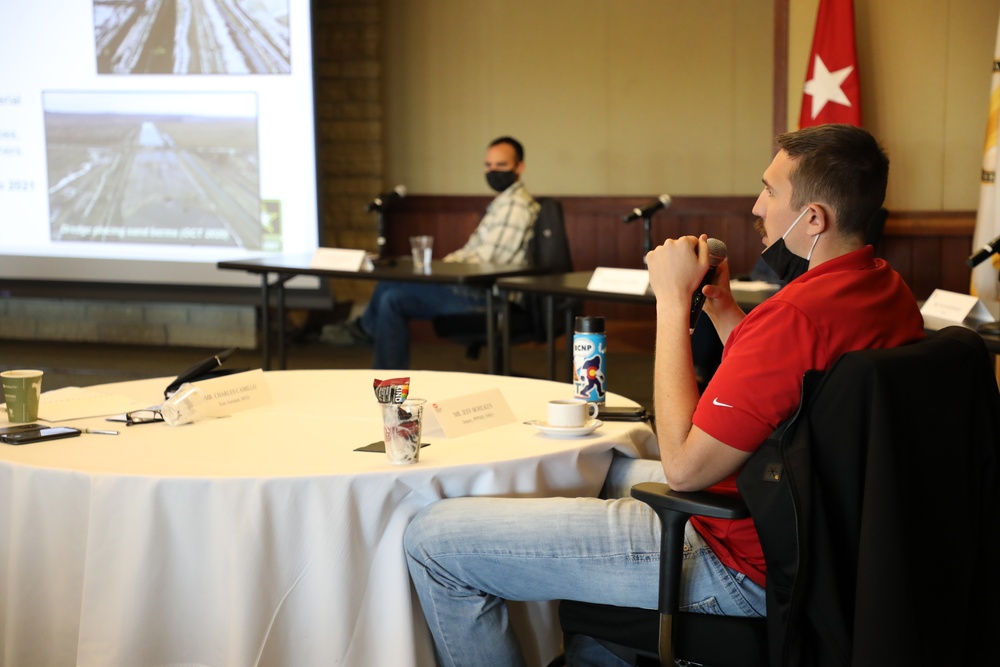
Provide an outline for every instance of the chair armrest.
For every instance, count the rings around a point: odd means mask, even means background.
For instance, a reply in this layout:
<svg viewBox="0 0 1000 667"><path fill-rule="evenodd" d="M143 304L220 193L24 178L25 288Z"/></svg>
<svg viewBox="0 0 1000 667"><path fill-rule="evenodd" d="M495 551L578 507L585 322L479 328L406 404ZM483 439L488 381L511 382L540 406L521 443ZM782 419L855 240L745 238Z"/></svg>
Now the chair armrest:
<svg viewBox="0 0 1000 667"><path fill-rule="evenodd" d="M741 499L708 492L677 492L664 483L645 482L633 485L631 496L649 505L662 521L658 615L643 609L618 607L568 600L561 601L559 615L565 633L591 636L624 660L633 660L637 656L659 656L662 664L674 665L674 641L676 620L677 649L684 655L705 656L706 664L721 664L765 666L767 661L743 650L745 646L763 646L766 630L763 619L753 619L752 635L747 640L746 620L701 613L679 614L685 524L691 516L697 515L736 520L750 515ZM743 638L729 643L734 636Z"/></svg>
<svg viewBox="0 0 1000 667"><path fill-rule="evenodd" d="M659 514L661 510L677 512L690 516L703 516L722 519L739 519L749 517L750 513L742 499L706 491L692 492L680 492L670 489L667 484L652 482L643 482L632 487L631 496L651 506Z"/></svg>
<svg viewBox="0 0 1000 667"><path fill-rule="evenodd" d="M633 486L630 493L633 497L649 505L660 519L662 527L660 557L660 585L658 609L662 615L672 616L678 612L680 601L682 561L685 526L690 516L695 515L726 519L740 519L751 515L741 499L703 491L697 492L680 492L671 490L666 483L644 482Z"/></svg>

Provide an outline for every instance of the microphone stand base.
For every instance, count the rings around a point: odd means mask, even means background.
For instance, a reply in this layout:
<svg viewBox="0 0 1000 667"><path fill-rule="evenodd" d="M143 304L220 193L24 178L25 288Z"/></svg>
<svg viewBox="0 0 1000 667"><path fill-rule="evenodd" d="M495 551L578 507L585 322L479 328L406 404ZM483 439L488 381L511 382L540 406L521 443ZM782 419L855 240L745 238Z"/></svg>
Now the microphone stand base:
<svg viewBox="0 0 1000 667"><path fill-rule="evenodd" d="M989 322L987 323L983 323L977 326L976 330L980 335L1000 336L1000 322Z"/></svg>

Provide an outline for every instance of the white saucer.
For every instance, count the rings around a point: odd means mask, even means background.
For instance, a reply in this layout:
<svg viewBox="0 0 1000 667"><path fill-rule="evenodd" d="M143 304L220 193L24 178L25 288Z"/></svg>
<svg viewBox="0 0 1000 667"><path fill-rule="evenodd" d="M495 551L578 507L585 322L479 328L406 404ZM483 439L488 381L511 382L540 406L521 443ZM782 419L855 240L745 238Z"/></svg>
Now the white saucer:
<svg viewBox="0 0 1000 667"><path fill-rule="evenodd" d="M532 420L525 423L534 427L544 434L551 437L562 438L570 438L588 435L592 433L603 425L602 421L598 419L591 419L582 426L577 427L555 426L549 424L538 420Z"/></svg>

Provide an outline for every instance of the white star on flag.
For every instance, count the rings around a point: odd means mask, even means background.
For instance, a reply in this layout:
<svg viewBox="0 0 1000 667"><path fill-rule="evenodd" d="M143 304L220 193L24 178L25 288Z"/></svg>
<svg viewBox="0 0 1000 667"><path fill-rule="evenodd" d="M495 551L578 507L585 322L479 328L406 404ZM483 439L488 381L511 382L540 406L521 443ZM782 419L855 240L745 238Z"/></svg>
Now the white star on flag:
<svg viewBox="0 0 1000 667"><path fill-rule="evenodd" d="M812 97L811 108L811 116L814 120L824 108L828 102L834 102L848 107L852 106L848 97L841 88L843 83L853 70L854 66L848 66L831 73L821 58L817 53L814 61L813 78L805 83L804 92Z"/></svg>
<svg viewBox="0 0 1000 667"><path fill-rule="evenodd" d="M858 62L855 49L853 0L819 0L816 27L810 57L811 63L807 70L799 118L799 128L831 123L843 123L861 127L861 101ZM831 73L827 63L842 67Z"/></svg>

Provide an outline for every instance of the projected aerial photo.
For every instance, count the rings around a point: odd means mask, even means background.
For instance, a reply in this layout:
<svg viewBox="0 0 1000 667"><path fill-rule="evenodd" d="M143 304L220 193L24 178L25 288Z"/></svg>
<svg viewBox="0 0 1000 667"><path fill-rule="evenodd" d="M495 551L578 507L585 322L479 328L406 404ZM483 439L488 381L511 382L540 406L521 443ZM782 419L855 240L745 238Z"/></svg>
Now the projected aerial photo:
<svg viewBox="0 0 1000 667"><path fill-rule="evenodd" d="M49 93L43 93L51 235L52 241L146 243L209 246L232 246L257 250L263 247L255 95L250 93L166 94L94 93Z"/></svg>
<svg viewBox="0 0 1000 667"><path fill-rule="evenodd" d="M94 24L98 74L286 74L290 72L290 52L288 0L93 0Z"/></svg>

